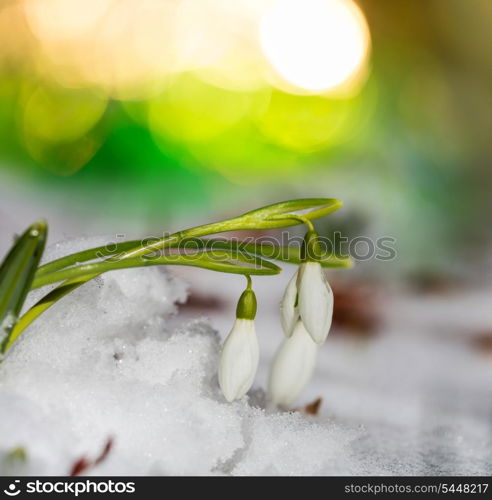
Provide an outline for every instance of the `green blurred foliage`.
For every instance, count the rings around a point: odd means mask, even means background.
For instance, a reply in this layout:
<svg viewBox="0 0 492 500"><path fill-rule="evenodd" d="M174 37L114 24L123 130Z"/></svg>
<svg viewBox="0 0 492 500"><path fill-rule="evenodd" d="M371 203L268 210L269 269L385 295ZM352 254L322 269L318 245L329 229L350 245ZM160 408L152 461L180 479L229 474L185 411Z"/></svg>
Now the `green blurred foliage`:
<svg viewBox="0 0 492 500"><path fill-rule="evenodd" d="M189 211L217 206L217 198L248 200L246 185L272 192L277 199L290 187L330 195L332 186L339 186L378 208L379 214L368 209L368 216L381 219L382 227L401 229L402 244L424 254L430 237L444 248L480 241L490 208L492 129L492 3L488 0L391 0L359 0L369 24L372 40L371 72L367 81L359 93L347 97L301 96L267 88L247 92L227 90L205 83L191 74L180 74L144 101L116 100L93 89L66 89L33 74L24 63L0 65L0 167L21 176L41 190L87 200L105 195L106 206L127 216L138 207L156 218L171 210Z"/></svg>

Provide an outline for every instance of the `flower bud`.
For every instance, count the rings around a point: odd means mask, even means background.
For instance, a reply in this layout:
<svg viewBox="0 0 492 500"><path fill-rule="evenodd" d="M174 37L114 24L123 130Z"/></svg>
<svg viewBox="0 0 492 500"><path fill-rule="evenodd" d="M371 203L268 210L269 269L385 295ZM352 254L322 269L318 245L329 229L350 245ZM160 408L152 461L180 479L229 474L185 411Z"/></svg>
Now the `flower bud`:
<svg viewBox="0 0 492 500"><path fill-rule="evenodd" d="M299 315L306 329L316 343L320 344L324 342L330 330L333 312L334 300L332 291L324 275L321 265L317 262L306 262L300 265L297 284Z"/></svg>
<svg viewBox="0 0 492 500"><path fill-rule="evenodd" d="M280 305L281 313L281 324L284 332L287 337L291 336L295 325L299 318L298 299L297 283L298 275L297 270L287 285L282 301Z"/></svg>
<svg viewBox="0 0 492 500"><path fill-rule="evenodd" d="M313 341L302 322L298 320L290 338L285 338L276 354L272 364L269 380L269 396L275 404L287 405L293 402L298 396L310 379L314 370L315 366L318 347Z"/></svg>
<svg viewBox="0 0 492 500"><path fill-rule="evenodd" d="M240 398L248 392L252 385L256 374L259 360L259 347L253 320L237 319L231 331L223 344L219 365L219 370L218 374L220 387L227 401L231 402Z"/></svg>
<svg viewBox="0 0 492 500"><path fill-rule="evenodd" d="M232 329L223 344L219 364L218 376L221 389L227 401L231 402L244 396L252 386L257 370L259 359L259 347L253 320L256 314L256 298L254 292L248 287L241 296L238 302L236 313L236 320Z"/></svg>
<svg viewBox="0 0 492 500"><path fill-rule="evenodd" d="M321 264L317 259L320 254L318 235L314 230L309 230L306 234L301 250L302 262L286 288L281 304L281 321L284 332L289 337L292 333L294 327L300 318L314 342L320 344L324 342L330 330L333 312L334 299L332 291L325 277Z"/></svg>

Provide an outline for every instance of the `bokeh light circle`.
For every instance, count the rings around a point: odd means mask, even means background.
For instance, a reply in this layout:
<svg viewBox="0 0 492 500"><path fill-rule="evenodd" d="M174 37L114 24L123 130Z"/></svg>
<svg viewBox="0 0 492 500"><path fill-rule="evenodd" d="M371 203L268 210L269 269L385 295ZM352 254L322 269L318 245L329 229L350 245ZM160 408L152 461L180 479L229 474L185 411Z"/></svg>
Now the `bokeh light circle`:
<svg viewBox="0 0 492 500"><path fill-rule="evenodd" d="M314 93L320 93L343 86L360 73L367 59L370 43L368 26L360 9L351 0L279 0L263 17L260 24L260 40L263 53L277 74L287 83L298 89Z"/></svg>

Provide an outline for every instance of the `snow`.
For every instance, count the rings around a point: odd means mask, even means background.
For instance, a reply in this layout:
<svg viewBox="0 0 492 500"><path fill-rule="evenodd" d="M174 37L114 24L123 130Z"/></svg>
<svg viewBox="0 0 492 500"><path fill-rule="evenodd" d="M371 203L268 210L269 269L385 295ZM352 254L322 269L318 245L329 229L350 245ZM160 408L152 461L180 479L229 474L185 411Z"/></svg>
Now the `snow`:
<svg viewBox="0 0 492 500"><path fill-rule="evenodd" d="M158 267L110 272L67 296L27 330L0 366L0 474L67 475L80 457L96 458L110 437L114 444L106 459L85 473L100 475L153 474L178 475L473 474L492 474L492 359L470 347L461 331L459 297L451 309L425 307L425 300L399 296L387 301L388 314L381 332L374 340L358 341L331 335L320 351L316 375L295 406L301 406L322 395L324 404L318 417L278 410L266 401L264 391L268 366L282 337L277 304L293 268L276 278L262 277L254 280L260 310L256 323L262 359L254 390L245 399L227 404L219 390L216 373L220 343L234 322L234 303L245 283L241 277L188 269L182 273L200 293L220 295L227 307L205 320L178 308L186 299L188 287L185 280ZM98 240L79 239L54 246L48 252L49 259L102 243ZM24 448L27 460L12 460L13 449ZM31 305L43 292L39 291L30 298ZM462 302L473 308L472 302L464 297Z"/></svg>

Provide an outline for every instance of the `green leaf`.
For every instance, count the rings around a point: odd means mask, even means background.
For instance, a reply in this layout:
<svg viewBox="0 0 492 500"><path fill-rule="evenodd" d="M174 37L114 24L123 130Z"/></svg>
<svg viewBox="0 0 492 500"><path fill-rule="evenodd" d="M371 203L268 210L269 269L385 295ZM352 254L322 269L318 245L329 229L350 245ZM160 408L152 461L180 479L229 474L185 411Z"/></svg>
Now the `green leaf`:
<svg viewBox="0 0 492 500"><path fill-rule="evenodd" d="M343 204L340 200L331 198L308 198L304 199L293 200L277 203L260 208L247 213L242 216L252 222L257 229L268 228L277 228L300 224L303 222L294 217L301 216L305 219L312 220L322 217L339 209Z"/></svg>
<svg viewBox="0 0 492 500"><path fill-rule="evenodd" d="M35 273L43 253L47 234L47 226L45 222L37 222L30 226L16 242L7 255L0 268L0 351L4 353L10 337L34 278Z"/></svg>
<svg viewBox="0 0 492 500"><path fill-rule="evenodd" d="M278 266L255 255L245 255L239 252L228 250L211 252L204 251L186 255L178 254L173 254L154 256L142 256L135 258L123 258L119 260L109 260L72 267L45 274L36 278L31 288L37 288L62 281L64 281L41 299L20 318L11 335L6 345L7 350L29 325L54 304L80 286L102 273L119 269L137 267L142 267L158 265L181 265L199 267L216 271L248 275L269 275L278 274L281 270Z"/></svg>
<svg viewBox="0 0 492 500"><path fill-rule="evenodd" d="M113 243L79 252L66 256L41 266L38 271L37 277L77 264L107 256L120 255L124 258L131 258L151 253L161 249L175 247L181 240L236 230L250 230L278 228L301 224L301 220L289 216L301 216L305 219L312 220L319 218L336 210L342 206L342 202L336 199L328 198L309 198L307 199L293 200L272 204L246 213L236 218L195 227L165 237L159 240L154 240L149 244L139 241L122 242L117 244ZM330 256L325 263L330 267L336 267L337 260ZM349 267L344 264L339 267Z"/></svg>
<svg viewBox="0 0 492 500"><path fill-rule="evenodd" d="M119 269L163 265L180 265L198 267L221 272L249 275L271 275L278 274L281 270L278 266L255 255L246 254L230 249L217 249L212 251L202 250L194 253L184 254L180 253L132 258L127 258L119 260L107 260L68 268L49 273L36 277L32 285L32 289L67 280L78 280L83 281L86 277Z"/></svg>
<svg viewBox="0 0 492 500"><path fill-rule="evenodd" d="M135 240L133 241L129 241L117 243L108 243L105 245L89 249L65 256L50 262L39 267L36 273L36 277L37 277L77 264L100 258L107 257L117 256L129 250L137 247L142 244L140 240Z"/></svg>
<svg viewBox="0 0 492 500"><path fill-rule="evenodd" d="M238 230L253 230L278 228L301 224L329 214L342 206L341 200L328 198L312 198L308 199L292 200L266 206L246 213L238 217L187 229L148 243L135 241L120 243L114 252L104 247L95 248L73 254L49 263L42 267L36 277L35 287L66 280L42 299L20 319L9 342L9 346L25 328L41 314L64 296L104 272L120 268L167 264L190 265L226 272L246 274L277 274L281 269L270 262L259 266L255 259L267 256L266 252L276 247L253 244L246 252L239 252L241 256L236 255L231 262L212 260L208 254L199 259L181 255L181 262L169 261L169 255L156 257L156 252L177 247L183 239L200 238L208 235ZM326 254L320 261L324 267L350 267L351 263L349 258ZM287 248L275 259L296 264L299 260L299 250ZM113 256L104 261L78 266L77 264L105 256ZM244 261L238 267L237 258L254 260L246 266ZM234 247L230 247L225 250L232 251ZM141 259L147 261L144 265Z"/></svg>
<svg viewBox="0 0 492 500"><path fill-rule="evenodd" d="M219 222L191 228L176 234L178 239L203 236L236 230L257 230L279 228L301 224L304 222L298 218L301 217L310 221L326 215L339 209L343 204L340 200L329 198L305 198L307 199L291 200L273 204L248 212L240 216L234 218Z"/></svg>
<svg viewBox="0 0 492 500"><path fill-rule="evenodd" d="M254 254L270 260L274 260L292 264L300 264L302 261L300 254L300 247L292 246L276 246L269 243L258 243L236 240L192 238L181 241L181 245L184 247L192 245L197 249L207 249L212 250L225 249L248 254ZM324 253L319 256L319 261L322 266L328 268L349 268L353 267L353 262L350 256L337 255L330 253Z"/></svg>
<svg viewBox="0 0 492 500"><path fill-rule="evenodd" d="M296 265L301 262L300 255L300 248L292 246L286 247L263 243L257 243L234 240L195 238L187 238L171 246L172 249L178 246L182 248L192 245L195 250L202 249L215 249L230 250L244 254L251 254L260 256L266 259L275 260ZM40 267L36 273L36 284L44 282L40 278L73 265L104 257L118 258L122 253L139 245L139 240L109 244L69 255L53 261ZM353 264L351 257L326 253L321 255L320 262L323 267L332 268L351 268Z"/></svg>
<svg viewBox="0 0 492 500"><path fill-rule="evenodd" d="M84 280L78 281L74 280L74 282L62 283L41 299L24 314L18 321L13 329L11 334L5 344L3 352L6 352L13 344L25 329L43 313L62 298L82 285L89 280Z"/></svg>

